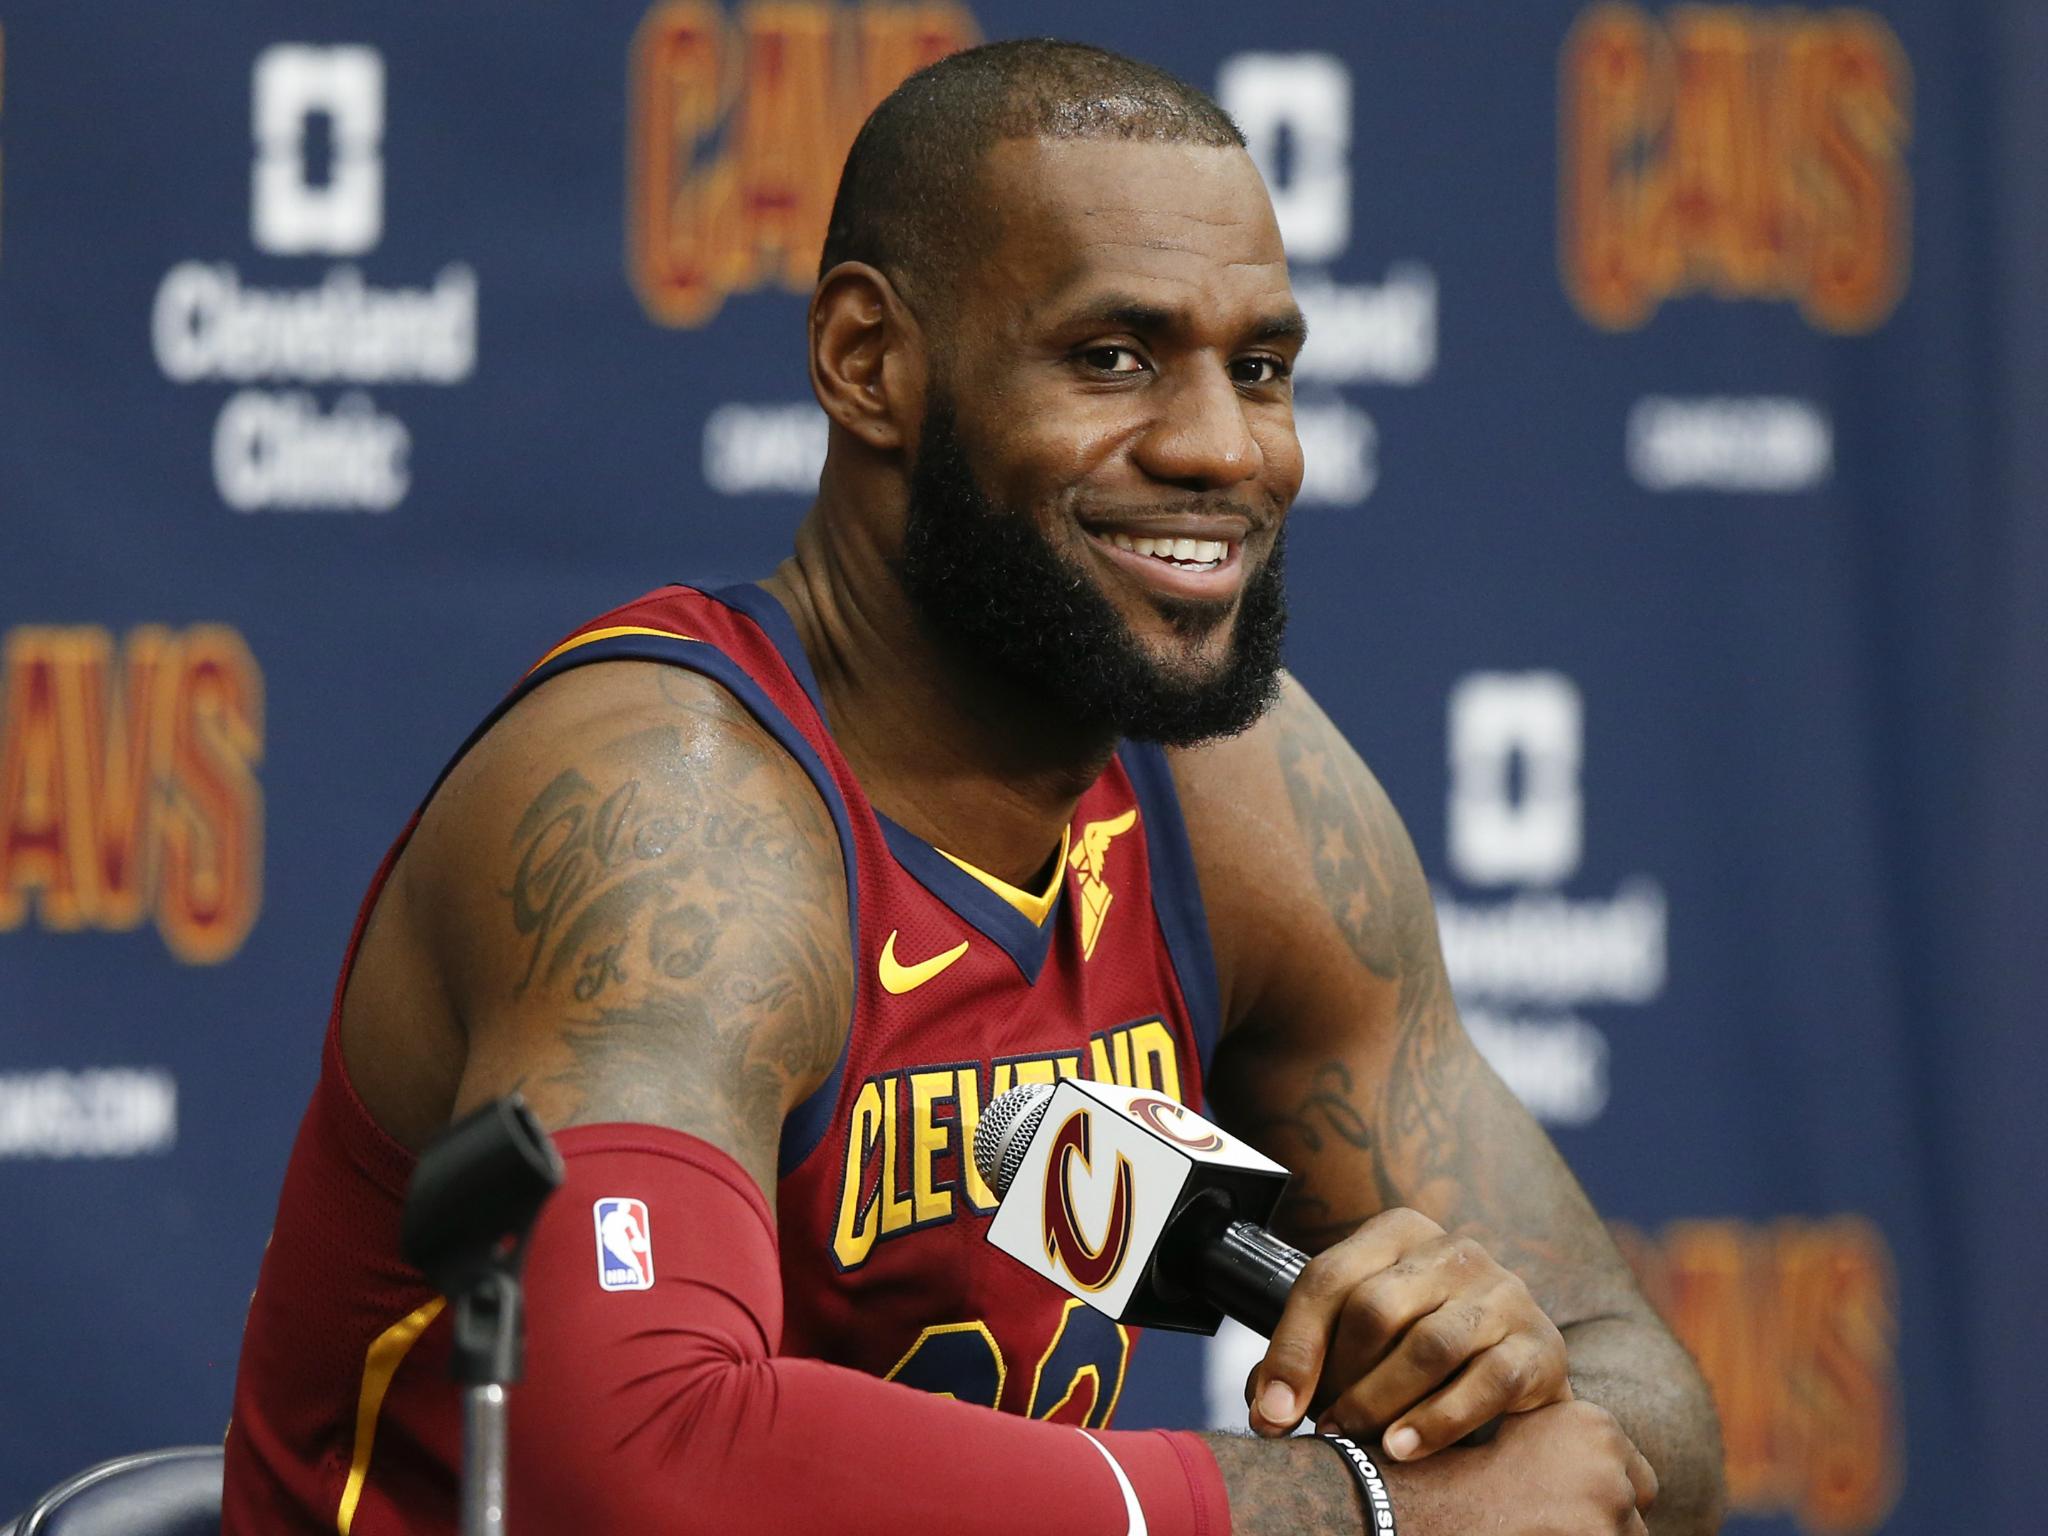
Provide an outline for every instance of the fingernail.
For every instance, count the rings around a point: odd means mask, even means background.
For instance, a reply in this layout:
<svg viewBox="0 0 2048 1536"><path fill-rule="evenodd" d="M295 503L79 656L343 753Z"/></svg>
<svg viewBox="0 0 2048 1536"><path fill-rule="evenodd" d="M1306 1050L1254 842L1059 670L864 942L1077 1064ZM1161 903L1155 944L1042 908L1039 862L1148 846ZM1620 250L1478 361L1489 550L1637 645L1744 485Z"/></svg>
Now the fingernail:
<svg viewBox="0 0 2048 1536"><path fill-rule="evenodd" d="M1414 1454L1421 1444L1419 1432L1409 1426L1403 1425L1389 1431L1384 1442L1384 1447L1389 1455L1396 1460L1405 1460Z"/></svg>
<svg viewBox="0 0 2048 1536"><path fill-rule="evenodd" d="M1269 1422L1282 1425L1291 1425L1297 1418L1294 1393L1288 1384L1276 1379L1268 1383L1261 1391L1258 1401L1259 1413Z"/></svg>

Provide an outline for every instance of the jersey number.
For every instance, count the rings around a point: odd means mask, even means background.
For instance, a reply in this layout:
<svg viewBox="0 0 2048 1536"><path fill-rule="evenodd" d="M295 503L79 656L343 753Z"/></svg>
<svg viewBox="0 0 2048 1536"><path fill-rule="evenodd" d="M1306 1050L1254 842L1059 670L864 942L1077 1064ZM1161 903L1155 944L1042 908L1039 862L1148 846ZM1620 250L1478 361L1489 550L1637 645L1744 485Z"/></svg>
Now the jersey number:
<svg viewBox="0 0 2048 1536"><path fill-rule="evenodd" d="M1030 1418L1090 1428L1107 1428L1121 1391L1131 1343L1130 1331L1071 1297L1065 1303L1058 1327L1034 1369L1025 1411ZM995 1408L1001 1404L1008 1373L1002 1350L985 1322L976 1321L927 1327L885 1378L938 1395Z"/></svg>

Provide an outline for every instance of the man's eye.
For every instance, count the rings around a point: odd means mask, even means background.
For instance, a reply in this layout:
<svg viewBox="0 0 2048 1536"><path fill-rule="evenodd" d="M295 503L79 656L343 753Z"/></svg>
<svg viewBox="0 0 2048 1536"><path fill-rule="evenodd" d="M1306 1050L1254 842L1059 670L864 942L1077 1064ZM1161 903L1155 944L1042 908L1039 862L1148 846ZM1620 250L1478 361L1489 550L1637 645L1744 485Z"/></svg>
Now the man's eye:
<svg viewBox="0 0 2048 1536"><path fill-rule="evenodd" d="M1082 355L1082 360L1090 367L1100 372L1126 374L1141 371L1144 365L1136 352L1130 348L1118 346L1098 346L1086 350Z"/></svg>
<svg viewBox="0 0 2048 1536"><path fill-rule="evenodd" d="M1235 360L1230 366L1231 375L1234 382L1247 385L1260 385L1269 384L1288 378L1290 370L1280 358L1266 356L1255 356Z"/></svg>

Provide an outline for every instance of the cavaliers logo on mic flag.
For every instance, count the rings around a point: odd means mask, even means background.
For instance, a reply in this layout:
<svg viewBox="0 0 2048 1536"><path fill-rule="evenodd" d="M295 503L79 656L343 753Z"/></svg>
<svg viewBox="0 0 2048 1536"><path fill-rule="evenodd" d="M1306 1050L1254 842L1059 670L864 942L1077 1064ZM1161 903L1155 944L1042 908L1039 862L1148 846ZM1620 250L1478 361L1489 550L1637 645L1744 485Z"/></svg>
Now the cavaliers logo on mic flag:
<svg viewBox="0 0 2048 1536"><path fill-rule="evenodd" d="M985 1240L1041 1276L1121 1324L1212 1332L1223 1315L1213 1304L1154 1283L1153 1269L1168 1225L1190 1197L1209 1191L1253 1224L1266 1220L1288 1183L1287 1169L1156 1091L1066 1077L1054 1085L1028 1084L991 1104L974 1149L983 1174L1001 1198ZM1025 1108L1016 1107L1017 1095L1029 1095Z"/></svg>
<svg viewBox="0 0 2048 1536"><path fill-rule="evenodd" d="M1120 1152L1115 1157L1115 1179L1110 1211L1099 1243L1089 1243L1074 1209L1071 1166L1077 1161L1092 1172L1089 1110L1076 1109L1059 1128L1047 1163L1044 1185L1043 1218L1047 1258L1059 1264L1085 1292L1099 1291L1116 1279L1130 1250L1133 1171L1129 1159Z"/></svg>
<svg viewBox="0 0 2048 1536"><path fill-rule="evenodd" d="M594 1202L593 1212L596 1235L599 1284L605 1291L644 1291L652 1288L654 1280L650 1227L646 1205L640 1200L623 1197L604 1197Z"/></svg>
<svg viewBox="0 0 2048 1536"><path fill-rule="evenodd" d="M1142 1095L1131 1100L1125 1112L1174 1142L1200 1152L1214 1152L1223 1149L1224 1139L1220 1132L1194 1116L1194 1127L1185 1127L1181 1123L1188 1113L1183 1105L1155 1095Z"/></svg>

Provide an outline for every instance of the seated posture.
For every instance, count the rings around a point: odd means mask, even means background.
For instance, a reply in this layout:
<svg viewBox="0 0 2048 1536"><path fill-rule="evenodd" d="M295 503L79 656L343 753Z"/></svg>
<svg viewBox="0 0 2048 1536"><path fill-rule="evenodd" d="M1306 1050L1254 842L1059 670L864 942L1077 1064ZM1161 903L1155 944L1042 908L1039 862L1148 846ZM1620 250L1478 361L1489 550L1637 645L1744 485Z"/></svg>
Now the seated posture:
<svg viewBox="0 0 2048 1536"><path fill-rule="evenodd" d="M1353 1533L1374 1518L1344 1456L1297 1425L1346 1431L1379 1462L1402 1536L1712 1530L1719 1514L1717 1431L1697 1372L1648 1307L1554 1148L1477 1056L1455 1017L1417 856L1376 780L1280 663L1283 520L1302 477L1289 374L1305 335L1268 196L1234 126L1203 94L1152 68L1079 45L1029 41L976 48L912 76L867 121L845 167L808 320L810 378L830 421L829 459L792 556L758 586L656 589L556 644L458 753L377 875L360 917L248 1324L228 1446L228 1532L452 1532L461 1441L444 1302L399 1255L400 1204L417 1151L454 1118L517 1088L556 1137L568 1171L531 1244L528 1372L511 1401L509 1512L526 1532ZM1011 1085L1075 1074L1153 1089L1201 1107L1297 1172L1278 1229L1314 1254L1247 1389L1248 1436L1110 1429L1133 1337L983 1242L994 1199L968 1152L980 1115Z"/></svg>

